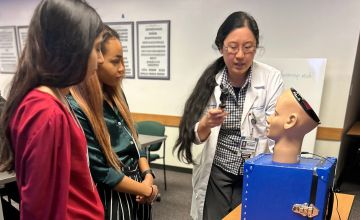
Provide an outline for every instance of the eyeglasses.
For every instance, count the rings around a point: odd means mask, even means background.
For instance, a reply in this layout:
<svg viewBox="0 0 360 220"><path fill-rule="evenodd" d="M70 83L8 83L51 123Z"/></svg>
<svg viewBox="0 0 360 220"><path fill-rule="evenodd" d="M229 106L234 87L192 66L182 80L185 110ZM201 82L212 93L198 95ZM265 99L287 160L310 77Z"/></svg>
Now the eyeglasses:
<svg viewBox="0 0 360 220"><path fill-rule="evenodd" d="M227 52L229 54L237 54L239 52L240 48L239 46L234 44L235 45L232 45L224 46L224 48ZM252 53L256 51L256 46L252 45L243 45L242 47L241 45L241 50L244 54L248 54Z"/></svg>

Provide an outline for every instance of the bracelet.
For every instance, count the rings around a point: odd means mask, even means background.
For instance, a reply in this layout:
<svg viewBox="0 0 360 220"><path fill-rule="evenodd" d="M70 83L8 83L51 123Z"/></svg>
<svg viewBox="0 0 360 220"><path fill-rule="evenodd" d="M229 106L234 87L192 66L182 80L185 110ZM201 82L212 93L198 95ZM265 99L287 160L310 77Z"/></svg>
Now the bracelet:
<svg viewBox="0 0 360 220"><path fill-rule="evenodd" d="M155 178L155 176L152 170L150 169L149 169L145 170L145 171L141 173L141 177L144 179L146 178L144 177L148 174L151 174L154 180Z"/></svg>
<svg viewBox="0 0 360 220"><path fill-rule="evenodd" d="M158 194L157 194L153 196L154 190L154 185L151 186L152 192L151 190L151 195L148 197L147 198L148 203L152 205L153 203L156 199Z"/></svg>

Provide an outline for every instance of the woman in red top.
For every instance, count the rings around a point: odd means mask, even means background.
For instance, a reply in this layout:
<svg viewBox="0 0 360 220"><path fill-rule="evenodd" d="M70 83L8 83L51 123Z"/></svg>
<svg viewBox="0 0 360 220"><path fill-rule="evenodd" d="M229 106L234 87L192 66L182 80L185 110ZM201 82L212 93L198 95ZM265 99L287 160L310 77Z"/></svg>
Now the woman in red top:
<svg viewBox="0 0 360 220"><path fill-rule="evenodd" d="M11 86L8 99L0 122L0 171L16 171L17 183L21 199L20 204L20 211L21 219L34 219L38 220L47 219L104 219L103 207L89 172L86 141L84 135L69 106L64 97L68 92L68 87L82 81L87 75L94 74L98 64L103 62L103 57L100 51L100 43L102 38L103 24L95 10L82 0L43 0L36 8L30 23L27 41Z"/></svg>

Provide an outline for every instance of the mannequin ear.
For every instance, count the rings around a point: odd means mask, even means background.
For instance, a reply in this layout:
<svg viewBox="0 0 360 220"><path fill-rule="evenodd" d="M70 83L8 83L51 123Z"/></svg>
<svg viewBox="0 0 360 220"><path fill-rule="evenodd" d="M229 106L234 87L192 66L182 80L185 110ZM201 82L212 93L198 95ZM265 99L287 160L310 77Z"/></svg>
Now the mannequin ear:
<svg viewBox="0 0 360 220"><path fill-rule="evenodd" d="M291 114L290 114L284 125L284 129L288 129L293 127L295 126L298 119L298 118L297 114L293 113Z"/></svg>

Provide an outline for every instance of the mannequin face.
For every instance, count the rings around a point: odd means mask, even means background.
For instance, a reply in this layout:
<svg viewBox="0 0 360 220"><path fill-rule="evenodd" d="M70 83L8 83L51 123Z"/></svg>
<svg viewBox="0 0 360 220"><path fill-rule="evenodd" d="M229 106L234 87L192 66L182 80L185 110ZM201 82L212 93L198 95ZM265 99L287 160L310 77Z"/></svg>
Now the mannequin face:
<svg viewBox="0 0 360 220"><path fill-rule="evenodd" d="M283 106L287 103L285 102L284 97L280 97L277 102L274 114L272 115L267 118L268 125L267 130L267 136L272 139L276 142L282 135L285 131L284 126L289 115L289 114L285 106Z"/></svg>
<svg viewBox="0 0 360 220"><path fill-rule="evenodd" d="M278 137L279 137L282 132L283 134L283 128L282 123L283 125L281 118L277 112L275 110L275 113L273 115L269 116L267 120L268 124L267 131L267 136L275 141L276 141Z"/></svg>
<svg viewBox="0 0 360 220"><path fill-rule="evenodd" d="M268 125L267 134L268 137L276 141L277 141L288 132L288 128L289 129L293 130L298 128L301 121L299 116L303 117L306 114L300 105L296 100L289 89L281 94L277 101L275 109L275 113L267 118Z"/></svg>

